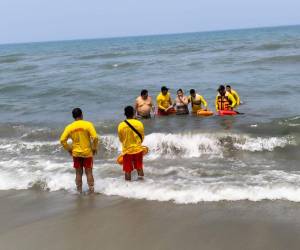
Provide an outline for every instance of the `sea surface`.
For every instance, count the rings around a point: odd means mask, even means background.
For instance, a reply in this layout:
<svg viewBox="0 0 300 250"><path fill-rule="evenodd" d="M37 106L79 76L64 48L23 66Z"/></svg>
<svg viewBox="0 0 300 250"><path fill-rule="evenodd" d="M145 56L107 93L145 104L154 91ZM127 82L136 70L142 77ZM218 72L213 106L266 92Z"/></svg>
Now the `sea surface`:
<svg viewBox="0 0 300 250"><path fill-rule="evenodd" d="M97 192L108 195L116 195L131 198L165 201L171 200L177 203L195 203L203 201L221 201L279 199L300 202L300 103L300 26L195 33L137 37L20 44L0 45L0 190L17 189L36 189L49 192L63 189L71 193L75 192L74 173L70 156L59 146L59 138L65 126L72 121L71 110L75 107L81 107L87 120L94 122L101 139L100 151L95 160L94 172ZM133 104L141 89L146 88L154 100L162 85L169 86L173 98L178 88L182 88L187 94L190 88L194 88L206 98L213 111L217 86L226 82L240 93L243 103L238 110L245 114L232 117L207 117L183 116L161 117L145 121L146 138L144 144L150 148L150 152L145 158L145 181L125 182L121 168L115 161L121 149L116 130L118 123L123 120L123 109L126 105Z"/></svg>

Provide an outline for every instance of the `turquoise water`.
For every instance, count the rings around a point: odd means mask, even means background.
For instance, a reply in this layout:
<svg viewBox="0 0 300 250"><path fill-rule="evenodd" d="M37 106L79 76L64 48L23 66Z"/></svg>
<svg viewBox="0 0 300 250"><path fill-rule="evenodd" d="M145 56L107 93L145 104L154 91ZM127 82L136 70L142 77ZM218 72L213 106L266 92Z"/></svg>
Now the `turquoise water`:
<svg viewBox="0 0 300 250"><path fill-rule="evenodd" d="M64 126L71 121L71 111L73 107L81 106L87 119L94 122L102 138L101 152L96 161L98 165L95 172L99 193L116 194L128 197L162 200L174 200L181 203L228 199L286 199L298 201L300 196L299 142L300 54L300 26L284 27L138 37L6 45L0 45L0 108L1 112L0 133L0 174L5 177L0 182L0 189L29 188L35 183L43 183L51 190L64 189L73 190L73 175L70 160L59 146L57 140ZM116 126L123 117L123 107L132 103L144 87L155 98L162 85L168 85L174 98L177 89L182 88L187 92L193 87L206 98L213 110L217 86L228 82L238 91L244 104L238 109L246 115L231 117L222 117L199 118L194 116L162 118L144 122L147 135L146 143L152 151L145 161L147 180L142 184L138 183L140 192L135 193L123 183L121 171L114 161L120 149L116 133ZM160 195L162 191L167 195Z"/></svg>

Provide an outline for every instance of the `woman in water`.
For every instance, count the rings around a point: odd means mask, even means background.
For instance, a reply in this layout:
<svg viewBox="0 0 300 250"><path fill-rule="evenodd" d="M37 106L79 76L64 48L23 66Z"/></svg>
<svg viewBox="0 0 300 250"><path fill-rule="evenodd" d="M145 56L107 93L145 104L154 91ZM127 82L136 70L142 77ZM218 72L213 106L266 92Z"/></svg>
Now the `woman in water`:
<svg viewBox="0 0 300 250"><path fill-rule="evenodd" d="M174 104L176 108L176 114L179 115L189 114L188 105L188 97L184 95L184 94L182 89L178 89L177 92L177 96Z"/></svg>

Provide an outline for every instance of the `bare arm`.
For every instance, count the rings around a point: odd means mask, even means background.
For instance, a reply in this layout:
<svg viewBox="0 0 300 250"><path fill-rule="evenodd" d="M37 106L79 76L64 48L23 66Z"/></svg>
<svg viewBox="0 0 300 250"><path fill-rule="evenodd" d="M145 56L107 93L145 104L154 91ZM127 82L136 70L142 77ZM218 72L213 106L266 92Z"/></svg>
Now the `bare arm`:
<svg viewBox="0 0 300 250"><path fill-rule="evenodd" d="M136 99L135 104L135 108L136 116L138 114L137 109L138 111L138 101Z"/></svg>

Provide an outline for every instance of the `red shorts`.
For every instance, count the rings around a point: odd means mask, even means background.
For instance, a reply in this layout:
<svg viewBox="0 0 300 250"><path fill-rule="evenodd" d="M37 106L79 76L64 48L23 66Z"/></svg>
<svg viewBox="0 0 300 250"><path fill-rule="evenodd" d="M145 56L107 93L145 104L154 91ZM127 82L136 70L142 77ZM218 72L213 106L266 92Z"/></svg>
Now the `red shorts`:
<svg viewBox="0 0 300 250"><path fill-rule="evenodd" d="M74 165L73 165L75 169L80 168L92 168L93 166L93 157L84 158L82 157L73 157L73 159Z"/></svg>
<svg viewBox="0 0 300 250"><path fill-rule="evenodd" d="M138 170L143 169L143 152L139 152L141 153L133 154L125 154L123 157L123 171L129 173L135 169Z"/></svg>
<svg viewBox="0 0 300 250"><path fill-rule="evenodd" d="M158 109L157 111L157 115L161 116L165 116L170 115L176 113L176 110L173 108L172 108L167 111L167 112L163 110Z"/></svg>

